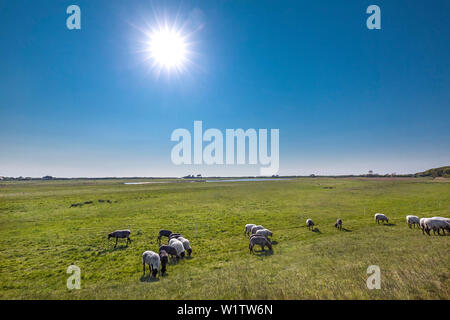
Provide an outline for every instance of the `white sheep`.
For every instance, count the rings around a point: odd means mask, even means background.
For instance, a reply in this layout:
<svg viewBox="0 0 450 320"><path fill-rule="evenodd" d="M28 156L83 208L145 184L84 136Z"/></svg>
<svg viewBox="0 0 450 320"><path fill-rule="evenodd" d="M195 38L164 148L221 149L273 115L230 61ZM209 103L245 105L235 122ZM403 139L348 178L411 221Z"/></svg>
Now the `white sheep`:
<svg viewBox="0 0 450 320"><path fill-rule="evenodd" d="M258 230L261 230L265 228L261 225L259 225L257 226L252 227L251 232L251 234L255 234Z"/></svg>
<svg viewBox="0 0 450 320"><path fill-rule="evenodd" d="M376 213L374 216L375 222L378 223L381 221L383 221L383 223L387 222L388 224L389 220L384 214L380 213Z"/></svg>
<svg viewBox="0 0 450 320"><path fill-rule="evenodd" d="M435 234L437 230L439 236L440 234L440 229L445 229L449 231L450 229L450 223L444 220L431 218L427 218L423 220L423 222L424 228L428 235L430 235L430 230L433 230L434 235Z"/></svg>
<svg viewBox="0 0 450 320"><path fill-rule="evenodd" d="M308 228L308 230L311 230L312 227L313 229L314 223L312 220L313 219L307 219L306 222L306 224Z"/></svg>
<svg viewBox="0 0 450 320"><path fill-rule="evenodd" d="M256 226L256 224L247 224L246 223L245 228L244 234L248 235L249 234L251 233L252 228Z"/></svg>
<svg viewBox="0 0 450 320"><path fill-rule="evenodd" d="M264 237L260 236L253 236L249 238L249 249L251 254L253 251L254 246L257 244L262 247L263 252L265 247L268 247L270 251L273 251L272 246L272 245L268 239Z"/></svg>
<svg viewBox="0 0 450 320"><path fill-rule="evenodd" d="M179 237L178 240L182 243L185 250L186 252L187 250L188 256L191 256L192 250L192 248L191 248L189 240L182 237Z"/></svg>
<svg viewBox="0 0 450 320"><path fill-rule="evenodd" d="M445 235L444 229L445 230L447 230L450 234L450 228L449 230L448 225L450 225L450 218L440 217L434 217L430 218L433 219L445 221L449 224L445 226L447 227L443 227L442 230Z"/></svg>
<svg viewBox="0 0 450 320"><path fill-rule="evenodd" d="M143 272L145 276L145 265L148 264L153 277L156 277L157 273L160 268L160 255L152 251L146 251L142 254Z"/></svg>
<svg viewBox="0 0 450 320"><path fill-rule="evenodd" d="M257 230L256 235L262 235L267 238L270 236L271 238L273 235L273 234L270 230L266 229L259 229L261 230Z"/></svg>
<svg viewBox="0 0 450 320"><path fill-rule="evenodd" d="M418 228L420 225L420 221L419 217L413 215L409 215L407 216L406 217L406 221L409 226L410 229L412 224L415 227L417 223Z"/></svg>
<svg viewBox="0 0 450 320"><path fill-rule="evenodd" d="M175 248L177 252L177 253L182 259L185 255L185 250L182 242L177 239L174 238L169 241L169 246L171 246Z"/></svg>

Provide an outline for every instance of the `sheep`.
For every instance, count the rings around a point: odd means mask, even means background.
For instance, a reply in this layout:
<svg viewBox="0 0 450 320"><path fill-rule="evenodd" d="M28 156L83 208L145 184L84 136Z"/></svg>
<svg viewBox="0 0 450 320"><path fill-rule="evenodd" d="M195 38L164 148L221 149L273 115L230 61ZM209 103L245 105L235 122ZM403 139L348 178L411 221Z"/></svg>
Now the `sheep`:
<svg viewBox="0 0 450 320"><path fill-rule="evenodd" d="M188 256L191 256L192 250L192 248L191 248L189 240L182 237L179 237L178 240L182 243L185 250L186 252L187 250Z"/></svg>
<svg viewBox="0 0 450 320"><path fill-rule="evenodd" d="M413 226L414 224L414 228L415 227L417 223L418 228L420 224L420 220L417 216L409 215L407 216L406 217L406 221L409 226L410 229L412 224Z"/></svg>
<svg viewBox="0 0 450 320"><path fill-rule="evenodd" d="M270 230L266 229L262 229L258 230L255 234L258 235L262 235L267 238L270 236L271 238L273 235L273 234Z"/></svg>
<svg viewBox="0 0 450 320"><path fill-rule="evenodd" d="M159 253L161 264L161 274L164 275L166 271L166 266L168 262L168 254L165 250L161 250Z"/></svg>
<svg viewBox="0 0 450 320"><path fill-rule="evenodd" d="M424 222L426 218L420 218L419 221L419 226L422 230L422 233L425 234L424 229L425 231L425 226Z"/></svg>
<svg viewBox="0 0 450 320"><path fill-rule="evenodd" d="M270 242L268 243L271 243L270 239L269 239L263 235L259 234L253 234L255 235L251 235L249 238L249 242L252 238L257 237L259 237L264 238Z"/></svg>
<svg viewBox="0 0 450 320"><path fill-rule="evenodd" d="M264 229L265 228L261 225L256 226L252 227L251 232L251 234L255 234L258 230Z"/></svg>
<svg viewBox="0 0 450 320"><path fill-rule="evenodd" d="M159 244L160 242L162 237L164 236L168 238L169 238L172 233L170 230L162 229L159 231L158 240Z"/></svg>
<svg viewBox="0 0 450 320"><path fill-rule="evenodd" d="M171 239L169 242L169 246L171 246L175 248L177 252L178 256L179 256L182 258L184 258L185 254L185 250L182 242L177 239Z"/></svg>
<svg viewBox="0 0 450 320"><path fill-rule="evenodd" d="M379 221L383 221L383 225L386 221L388 224L389 220L388 219L384 214L380 213L376 213L374 216L375 222L379 224Z"/></svg>
<svg viewBox="0 0 450 320"><path fill-rule="evenodd" d="M160 268L160 256L154 252L152 251L146 251L142 254L143 272L145 277L145 264L148 264L153 277L156 277L157 273Z"/></svg>
<svg viewBox="0 0 450 320"><path fill-rule="evenodd" d="M180 237L184 237L179 233L173 233L169 236L169 240L174 239L178 239Z"/></svg>
<svg viewBox="0 0 450 320"><path fill-rule="evenodd" d="M163 245L159 247L159 252L160 254L163 250L164 251L168 254L177 258L178 261L179 257L179 256L176 249L173 247L169 245Z"/></svg>
<svg viewBox="0 0 450 320"><path fill-rule="evenodd" d="M438 217L434 217L430 218L433 219L445 221L450 224L450 218ZM448 226L447 228L445 227L443 227L442 230L445 235L444 229L445 231L446 229L449 233L450 231L448 228Z"/></svg>
<svg viewBox="0 0 450 320"><path fill-rule="evenodd" d="M251 229L257 225L255 224L247 224L246 223L245 228L244 234L249 235L251 233Z"/></svg>
<svg viewBox="0 0 450 320"><path fill-rule="evenodd" d="M270 251L273 251L272 246L270 242L267 238L260 236L252 236L249 240L249 249L251 254L253 252L253 248L256 244L262 247L263 252L266 245Z"/></svg>
<svg viewBox="0 0 450 320"><path fill-rule="evenodd" d="M313 219L307 219L306 222L306 224L308 228L308 230L312 230L310 229L313 228L314 224L312 220Z"/></svg>
<svg viewBox="0 0 450 320"><path fill-rule="evenodd" d="M116 248L117 244L119 238L127 238L126 243L128 247L128 242L132 243L131 242L130 235L131 231L129 230L117 230L108 234L108 240L111 238L115 238L116 240L116 242L114 248Z"/></svg>
<svg viewBox="0 0 450 320"><path fill-rule="evenodd" d="M342 219L338 218L334 226L339 230L342 230Z"/></svg>
<svg viewBox="0 0 450 320"><path fill-rule="evenodd" d="M440 234L440 229L443 229L450 230L450 223L444 220L429 218L423 219L423 223L425 231L429 236L430 234L430 230L433 230L434 235L435 234L437 230L439 236Z"/></svg>

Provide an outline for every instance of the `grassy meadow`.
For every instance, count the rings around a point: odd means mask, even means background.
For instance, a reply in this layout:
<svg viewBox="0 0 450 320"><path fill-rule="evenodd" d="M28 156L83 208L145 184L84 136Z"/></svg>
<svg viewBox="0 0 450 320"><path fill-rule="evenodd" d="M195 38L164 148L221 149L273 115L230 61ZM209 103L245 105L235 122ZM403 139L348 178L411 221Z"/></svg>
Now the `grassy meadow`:
<svg viewBox="0 0 450 320"><path fill-rule="evenodd" d="M450 181L445 179L417 178L413 179L304 178L285 181L194 183L161 183L137 185L124 185L125 180L85 180L0 182L0 299L450 299L450 236L427 236L417 229L409 229L405 221L405 215L450 217ZM158 251L157 234L162 227L179 232L189 239L193 248L193 257L169 265L167 275L155 280L142 274L141 253L146 250ZM274 253L249 254L248 239L244 234L245 223L261 224L273 231ZM67 268L71 263L81 267L81 289L70 291L66 288ZM368 290L366 285L368 265L378 265L381 269L381 290ZM114 230L127 228L132 231L132 243L127 248L123 239L114 250L114 240L107 241L107 234ZM390 219L390 225L377 225L372 218L375 212L385 213ZM316 232L309 231L305 226L306 218L312 218L316 224ZM333 226L338 217L343 219L345 230L339 232ZM94 203L70 208L71 204L85 201Z"/></svg>

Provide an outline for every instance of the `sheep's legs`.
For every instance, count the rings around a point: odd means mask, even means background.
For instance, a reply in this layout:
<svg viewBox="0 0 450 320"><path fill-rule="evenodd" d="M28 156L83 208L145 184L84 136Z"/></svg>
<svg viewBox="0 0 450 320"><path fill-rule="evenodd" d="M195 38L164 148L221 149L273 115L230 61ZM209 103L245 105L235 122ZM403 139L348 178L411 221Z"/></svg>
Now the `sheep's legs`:
<svg viewBox="0 0 450 320"><path fill-rule="evenodd" d="M116 242L114 248L116 248L118 241L118 237L116 237Z"/></svg>
<svg viewBox="0 0 450 320"><path fill-rule="evenodd" d="M143 264L143 274L145 277L145 261Z"/></svg>

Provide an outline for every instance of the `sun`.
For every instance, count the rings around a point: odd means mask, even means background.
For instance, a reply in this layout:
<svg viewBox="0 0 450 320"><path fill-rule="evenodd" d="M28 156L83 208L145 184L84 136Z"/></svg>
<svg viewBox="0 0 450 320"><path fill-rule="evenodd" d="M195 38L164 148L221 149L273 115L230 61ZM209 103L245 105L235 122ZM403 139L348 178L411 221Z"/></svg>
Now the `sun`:
<svg viewBox="0 0 450 320"><path fill-rule="evenodd" d="M175 28L164 27L153 31L149 36L148 46L149 58L153 60L153 64L157 66L161 69L165 69L168 71L175 70L181 73L187 61L187 43L180 30L176 30Z"/></svg>

